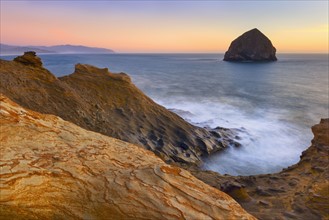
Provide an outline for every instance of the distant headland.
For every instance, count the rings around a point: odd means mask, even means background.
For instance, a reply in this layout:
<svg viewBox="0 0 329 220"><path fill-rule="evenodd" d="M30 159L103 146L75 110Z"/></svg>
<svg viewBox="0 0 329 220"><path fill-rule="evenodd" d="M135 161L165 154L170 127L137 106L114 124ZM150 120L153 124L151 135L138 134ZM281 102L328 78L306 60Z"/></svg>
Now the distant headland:
<svg viewBox="0 0 329 220"><path fill-rule="evenodd" d="M25 52L26 51L34 51L40 54L55 54L76 53L96 53L100 54L109 53L114 53L114 51L110 49L94 47L91 47L79 45L72 45L66 44L66 45L44 46L19 46L3 44L0 44L0 55L12 55L21 54Z"/></svg>

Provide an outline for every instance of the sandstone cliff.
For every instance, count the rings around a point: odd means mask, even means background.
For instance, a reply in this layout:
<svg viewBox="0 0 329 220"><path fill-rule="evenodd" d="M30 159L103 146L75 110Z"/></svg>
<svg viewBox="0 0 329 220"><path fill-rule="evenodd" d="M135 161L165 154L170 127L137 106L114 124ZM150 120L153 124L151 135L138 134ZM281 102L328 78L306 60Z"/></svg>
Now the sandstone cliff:
<svg viewBox="0 0 329 220"><path fill-rule="evenodd" d="M230 138L230 131L225 129L219 129L208 131L191 125L175 114L157 104L141 92L131 81L125 73L116 74L110 73L107 68L101 69L89 65L77 64L74 73L65 77L57 78L42 66L41 60L31 51L11 61L0 60L0 91L11 99L24 107L43 113L52 114L59 116L84 128L139 145L154 152L164 160L192 164L197 164L201 162L200 157L225 147L232 142Z"/></svg>
<svg viewBox="0 0 329 220"><path fill-rule="evenodd" d="M224 56L224 61L276 61L277 59L275 54L276 50L269 39L261 32L256 28L246 32L233 41L230 45L228 50Z"/></svg>
<svg viewBox="0 0 329 220"><path fill-rule="evenodd" d="M329 119L322 119L320 123L312 127L314 138L310 147L302 153L300 161L296 164L286 169L279 173L263 175L241 177L223 176L217 173L209 171L194 171L193 174L208 184L226 192L234 198L250 213L260 219L329 219Z"/></svg>
<svg viewBox="0 0 329 220"><path fill-rule="evenodd" d="M37 113L23 108L1 95L0 122L1 126L0 139L0 172L1 178L0 191L0 219L127 219L255 219L247 213L230 197L216 189L198 180L185 170L166 164L151 152L131 144L93 132L85 130L56 116Z"/></svg>

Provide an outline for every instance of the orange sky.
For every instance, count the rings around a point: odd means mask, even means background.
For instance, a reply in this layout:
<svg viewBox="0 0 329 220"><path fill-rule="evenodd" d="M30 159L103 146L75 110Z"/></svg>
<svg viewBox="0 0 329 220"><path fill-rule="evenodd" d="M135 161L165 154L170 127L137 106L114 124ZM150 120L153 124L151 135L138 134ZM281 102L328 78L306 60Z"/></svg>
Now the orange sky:
<svg viewBox="0 0 329 220"><path fill-rule="evenodd" d="M268 1L264 2L214 1L183 1L179 2L169 1L123 1L62 1L58 2L52 1L1 1L1 43L16 45L47 45L72 44L110 48L118 52L225 52L231 41L244 32L256 27L271 39L278 52L315 52L328 53L328 1L301 1L281 2Z"/></svg>

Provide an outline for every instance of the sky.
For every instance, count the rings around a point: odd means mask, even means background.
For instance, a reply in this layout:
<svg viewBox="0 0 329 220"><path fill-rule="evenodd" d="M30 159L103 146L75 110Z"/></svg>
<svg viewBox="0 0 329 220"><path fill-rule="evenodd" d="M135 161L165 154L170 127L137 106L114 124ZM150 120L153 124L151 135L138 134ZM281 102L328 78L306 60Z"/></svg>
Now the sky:
<svg viewBox="0 0 329 220"><path fill-rule="evenodd" d="M328 53L328 1L283 0L275 1L236 1L196 0L192 1L180 0L163 1L165 0L149 1L132 0L100 1L91 0L77 1L58 0L54 1L34 1L0 0L0 25L0 39L1 43L13 45L49 45L69 44L108 48L123 53L166 52L220 53L225 52L233 40L245 32L253 28L257 28L270 38L278 53Z"/></svg>

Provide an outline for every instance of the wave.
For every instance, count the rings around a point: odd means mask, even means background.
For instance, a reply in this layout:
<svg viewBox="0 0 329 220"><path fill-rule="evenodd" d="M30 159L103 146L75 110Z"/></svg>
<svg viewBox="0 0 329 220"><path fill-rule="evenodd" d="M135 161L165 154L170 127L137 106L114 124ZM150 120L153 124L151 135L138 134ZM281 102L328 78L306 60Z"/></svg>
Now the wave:
<svg viewBox="0 0 329 220"><path fill-rule="evenodd" d="M169 102L158 100L159 103L172 110L186 120L198 126L214 128L218 126L234 129L238 132L239 140L241 147L231 147L204 159L203 169L216 171L222 174L239 175L251 175L277 172L284 168L297 162L302 151L305 150L310 143L312 136L311 130L302 128L298 125L282 119L285 112L282 110L273 110L259 109L255 108L253 112L245 111L231 105L212 102L208 101L196 102L185 101L175 102Z"/></svg>

